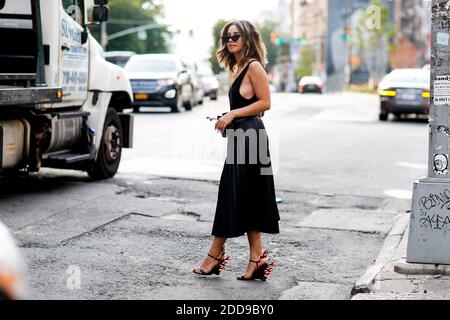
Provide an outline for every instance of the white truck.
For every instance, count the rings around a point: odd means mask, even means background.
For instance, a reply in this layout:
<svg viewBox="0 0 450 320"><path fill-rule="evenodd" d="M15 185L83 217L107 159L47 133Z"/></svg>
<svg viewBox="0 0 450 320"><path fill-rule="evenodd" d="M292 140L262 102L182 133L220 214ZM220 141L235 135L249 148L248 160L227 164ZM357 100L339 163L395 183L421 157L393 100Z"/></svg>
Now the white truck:
<svg viewBox="0 0 450 320"><path fill-rule="evenodd" d="M87 22L87 0L0 0L0 38L2 42L0 49L0 173L21 170L36 172L42 167L83 170L96 179L106 179L115 176L120 163L122 148L132 148L133 132L133 116L122 111L131 107L133 97L130 83L122 68L105 61L101 46L88 32L88 25L107 21L108 15L107 0L95 0L92 15L93 22Z"/></svg>

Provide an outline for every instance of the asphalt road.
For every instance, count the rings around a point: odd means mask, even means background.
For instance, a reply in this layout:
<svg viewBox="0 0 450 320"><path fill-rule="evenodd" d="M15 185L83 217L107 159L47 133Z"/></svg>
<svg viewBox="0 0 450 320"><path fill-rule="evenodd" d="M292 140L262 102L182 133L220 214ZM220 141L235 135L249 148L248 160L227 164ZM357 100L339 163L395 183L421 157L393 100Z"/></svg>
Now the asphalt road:
<svg viewBox="0 0 450 320"><path fill-rule="evenodd" d="M0 184L0 220L10 227L18 241L28 265L30 297L43 299L348 299L353 284L376 258L386 236L398 214L409 209L409 200L414 180L426 174L427 126L424 120L409 120L378 123L378 99L370 95L344 93L324 95L273 94L273 109L263 118L269 134L277 194L283 200L279 205L281 220L281 235L264 237L265 244L278 265L268 283L235 281L235 277L244 270L248 260L246 238L230 239L226 251L234 258L221 277L203 278L195 277L191 272L206 254L217 198L218 182L225 157L226 140L213 131L213 124L204 118L227 111L227 100L223 96L217 102L205 101L205 105L180 114L169 114L163 110L143 110L135 118L135 148L124 152L119 174L112 181L92 182L85 174L72 171L44 170L40 173L11 180L2 180Z"/></svg>

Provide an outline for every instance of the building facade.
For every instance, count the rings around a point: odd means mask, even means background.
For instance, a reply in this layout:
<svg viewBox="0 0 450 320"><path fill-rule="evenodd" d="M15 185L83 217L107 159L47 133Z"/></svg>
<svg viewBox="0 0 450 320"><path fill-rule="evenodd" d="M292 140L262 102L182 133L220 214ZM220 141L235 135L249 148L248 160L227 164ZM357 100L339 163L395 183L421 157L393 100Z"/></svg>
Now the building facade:
<svg viewBox="0 0 450 320"><path fill-rule="evenodd" d="M374 37L361 27L366 21L371 0L291 0L291 33L293 38L303 38L307 40L306 46L316 54L313 63L313 74L321 76L327 83L328 91L337 91L342 90L349 84L365 84L370 83L374 85L387 73L394 68L420 67L429 62L430 58L431 28L429 0L381 0L382 5L387 6L389 18L387 22L392 28L393 37L380 37L380 41L374 46L373 42L370 47L363 43L371 43L369 37ZM293 64L295 65L301 57L302 47L295 45L293 49Z"/></svg>
<svg viewBox="0 0 450 320"><path fill-rule="evenodd" d="M430 62L431 38L431 28L430 5L430 1L426 0L394 0L394 22L397 32L395 39L396 46L394 51L391 55L391 63L393 68L397 68L420 67Z"/></svg>

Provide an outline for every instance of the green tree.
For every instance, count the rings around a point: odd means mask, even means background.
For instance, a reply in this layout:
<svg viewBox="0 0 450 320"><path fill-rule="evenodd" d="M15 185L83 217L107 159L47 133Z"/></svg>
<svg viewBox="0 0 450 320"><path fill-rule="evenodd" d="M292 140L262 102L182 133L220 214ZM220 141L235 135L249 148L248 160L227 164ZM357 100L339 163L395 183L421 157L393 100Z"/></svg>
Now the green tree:
<svg viewBox="0 0 450 320"><path fill-rule="evenodd" d="M264 22L257 26L261 34L262 39L265 45L267 50L268 68L272 67L277 63L278 55L278 50L276 45L271 42L271 34L277 31L279 24L273 21L265 20Z"/></svg>
<svg viewBox="0 0 450 320"><path fill-rule="evenodd" d="M218 74L223 71L223 69L220 65L217 59L216 52L218 52L221 35L221 31L226 24L228 24L226 20L221 19L216 22L213 27L212 33L213 37L213 44L211 47L210 52L210 56L209 61L211 65L212 69L215 74Z"/></svg>
<svg viewBox="0 0 450 320"><path fill-rule="evenodd" d="M109 35L134 27L142 25L156 23L158 17L163 17L164 7L161 5L153 5L151 2L143 0L109 0L110 13L109 20L107 24L107 32ZM138 33L135 33L118 38L109 41L106 49L109 51L121 50L126 51L134 51L138 53L164 53L168 52L168 43L172 34L165 26L160 28L144 31L145 38L140 39ZM97 26L92 28L92 35L100 42L100 27Z"/></svg>
<svg viewBox="0 0 450 320"><path fill-rule="evenodd" d="M394 51L396 49L396 45L391 40L396 34L395 26L391 23L389 9L387 5L380 2L380 0L370 0L370 10L367 10L363 15L362 13L359 24L356 28L355 32L356 34L352 42L358 46L361 64L363 64L365 59L366 53L370 52L374 54L374 63L369 64L370 68L369 70L372 81L375 85L378 84L377 66L376 62L379 61L378 56L380 51L378 49L385 46L389 53Z"/></svg>
<svg viewBox="0 0 450 320"><path fill-rule="evenodd" d="M316 59L316 50L315 50L310 46L303 46L301 49L300 59L299 60L298 65L295 71L295 76L297 80L300 80L302 77L307 76L311 76L313 72L313 65Z"/></svg>

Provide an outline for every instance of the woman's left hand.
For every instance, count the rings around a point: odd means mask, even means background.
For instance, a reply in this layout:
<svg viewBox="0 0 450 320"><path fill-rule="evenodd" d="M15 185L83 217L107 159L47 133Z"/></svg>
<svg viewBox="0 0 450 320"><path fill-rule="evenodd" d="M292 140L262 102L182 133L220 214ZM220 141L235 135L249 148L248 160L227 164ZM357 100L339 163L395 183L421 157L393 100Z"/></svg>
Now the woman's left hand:
<svg viewBox="0 0 450 320"><path fill-rule="evenodd" d="M215 130L219 130L222 134L226 129L232 122L235 118L235 116L233 112L230 112L220 118L216 123L215 126Z"/></svg>

